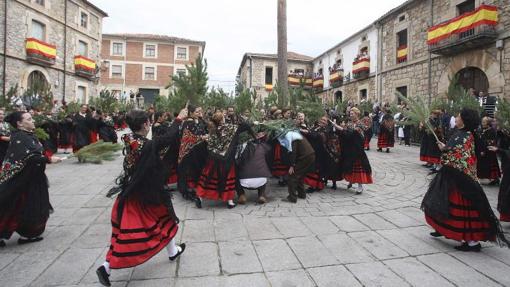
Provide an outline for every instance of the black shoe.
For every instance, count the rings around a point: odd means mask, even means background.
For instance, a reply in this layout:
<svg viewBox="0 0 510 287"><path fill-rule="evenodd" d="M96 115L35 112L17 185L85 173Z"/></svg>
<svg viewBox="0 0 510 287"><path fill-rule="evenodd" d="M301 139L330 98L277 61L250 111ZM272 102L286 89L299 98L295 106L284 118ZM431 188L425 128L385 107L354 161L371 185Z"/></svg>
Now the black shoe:
<svg viewBox="0 0 510 287"><path fill-rule="evenodd" d="M19 238L17 242L20 245L31 243L38 242L43 240L43 237L36 237L34 238L26 238L28 239L23 238Z"/></svg>
<svg viewBox="0 0 510 287"><path fill-rule="evenodd" d="M171 261L174 261L185 251L186 245L187 244L183 243L177 246L181 247L181 251L179 251L176 255L169 257L170 262Z"/></svg>
<svg viewBox="0 0 510 287"><path fill-rule="evenodd" d="M317 191L316 189L309 187L306 191L306 193L313 193Z"/></svg>
<svg viewBox="0 0 510 287"><path fill-rule="evenodd" d="M337 182L333 183L332 188L333 190L337 190L337 186L336 183Z"/></svg>
<svg viewBox="0 0 510 287"><path fill-rule="evenodd" d="M436 231L430 233L431 236L436 238L444 236L442 234Z"/></svg>
<svg viewBox="0 0 510 287"><path fill-rule="evenodd" d="M283 187L287 184L283 181L278 181L278 185L281 187Z"/></svg>
<svg viewBox="0 0 510 287"><path fill-rule="evenodd" d="M200 198L196 198L195 200L195 204L197 208L201 209L202 207L202 202Z"/></svg>
<svg viewBox="0 0 510 287"><path fill-rule="evenodd" d="M497 179L492 181L487 185L492 186L496 186L500 184L500 183L499 179Z"/></svg>
<svg viewBox="0 0 510 287"><path fill-rule="evenodd" d="M369 148L364 149L367 151L368 151L371 149Z"/></svg>
<svg viewBox="0 0 510 287"><path fill-rule="evenodd" d="M281 200L284 202L297 203L297 199L296 198L292 198L288 196L289 197L287 197Z"/></svg>
<svg viewBox="0 0 510 287"><path fill-rule="evenodd" d="M349 183L347 187L347 189L349 189L353 187L353 184L351 183Z"/></svg>
<svg viewBox="0 0 510 287"><path fill-rule="evenodd" d="M467 243L465 241L462 245L454 247L456 250L466 252L480 252L481 250L481 245L479 242L477 245L471 246Z"/></svg>
<svg viewBox="0 0 510 287"><path fill-rule="evenodd" d="M382 152L382 148L380 148L376 150L379 152Z"/></svg>
<svg viewBox="0 0 510 287"><path fill-rule="evenodd" d="M301 199L306 199L306 194L305 194L298 195L298 198Z"/></svg>
<svg viewBox="0 0 510 287"><path fill-rule="evenodd" d="M6 244L4 240L0 240L0 248L7 246L6 245Z"/></svg>
<svg viewBox="0 0 510 287"><path fill-rule="evenodd" d="M99 281L103 286L111 286L110 280L109 279L109 275L106 270L106 269L102 264L96 271Z"/></svg>
<svg viewBox="0 0 510 287"><path fill-rule="evenodd" d="M390 153L390 149L388 149L390 148L386 149L386 153Z"/></svg>
<svg viewBox="0 0 510 287"><path fill-rule="evenodd" d="M230 209L232 209L236 207L236 204L227 204L227 208Z"/></svg>

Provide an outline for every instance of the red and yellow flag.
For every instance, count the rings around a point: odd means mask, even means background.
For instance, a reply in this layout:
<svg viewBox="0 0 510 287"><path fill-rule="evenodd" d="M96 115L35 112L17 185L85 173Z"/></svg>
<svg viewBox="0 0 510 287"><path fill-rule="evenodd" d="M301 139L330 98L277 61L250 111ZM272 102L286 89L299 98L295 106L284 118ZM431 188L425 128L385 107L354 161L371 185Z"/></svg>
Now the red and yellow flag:
<svg viewBox="0 0 510 287"><path fill-rule="evenodd" d="M427 42L429 45L434 44L454 34L461 33L481 25L490 25L495 26L498 22L498 16L497 7L488 5L481 5L480 7L473 11L462 15L428 29Z"/></svg>
<svg viewBox="0 0 510 287"><path fill-rule="evenodd" d="M364 58L357 61L353 62L353 68L352 72L355 73L359 73L363 71L369 71L370 69L370 61L368 58Z"/></svg>
<svg viewBox="0 0 510 287"><path fill-rule="evenodd" d="M397 59L400 61L407 59L408 51L407 45L403 45L399 47L397 51Z"/></svg>
<svg viewBox="0 0 510 287"><path fill-rule="evenodd" d="M300 85L301 79L300 77L296 76L288 76L288 84L291 85Z"/></svg>
<svg viewBox="0 0 510 287"><path fill-rule="evenodd" d="M56 58L56 46L49 44L46 43L34 38L27 38L26 41L26 50L28 54L38 54L47 58L54 59Z"/></svg>
<svg viewBox="0 0 510 287"><path fill-rule="evenodd" d="M343 72L341 71L337 71L331 74L330 75L330 82L332 83L337 81L343 78Z"/></svg>
<svg viewBox="0 0 510 287"><path fill-rule="evenodd" d="M95 71L96 67L96 63L92 60L83 56L79 55L74 58L75 69L78 68L85 70L91 71Z"/></svg>
<svg viewBox="0 0 510 287"><path fill-rule="evenodd" d="M313 87L315 88L319 88L323 87L324 83L324 79L321 77L319 78L317 78L313 80Z"/></svg>
<svg viewBox="0 0 510 287"><path fill-rule="evenodd" d="M271 84L265 84L265 90L268 91L272 91L273 89L273 85Z"/></svg>

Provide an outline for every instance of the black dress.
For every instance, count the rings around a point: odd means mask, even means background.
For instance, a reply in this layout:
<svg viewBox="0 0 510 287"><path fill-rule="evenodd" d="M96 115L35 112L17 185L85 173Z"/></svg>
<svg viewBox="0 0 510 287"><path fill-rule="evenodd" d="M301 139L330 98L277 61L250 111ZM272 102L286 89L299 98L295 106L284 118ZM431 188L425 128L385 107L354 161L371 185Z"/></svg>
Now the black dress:
<svg viewBox="0 0 510 287"><path fill-rule="evenodd" d="M91 119L90 115L83 116L78 113L73 117L73 151L77 151L83 147L90 144L90 135L91 129L90 127L91 123Z"/></svg>
<svg viewBox="0 0 510 287"><path fill-rule="evenodd" d="M2 171L0 174L0 239L9 239L15 231L23 237L32 238L40 236L45 230L47 220L52 209L49 199L48 186L48 182L45 172L46 164L50 162L43 154L44 148L33 133L19 130L14 130L11 136L11 143L7 151L7 155L3 162Z"/></svg>

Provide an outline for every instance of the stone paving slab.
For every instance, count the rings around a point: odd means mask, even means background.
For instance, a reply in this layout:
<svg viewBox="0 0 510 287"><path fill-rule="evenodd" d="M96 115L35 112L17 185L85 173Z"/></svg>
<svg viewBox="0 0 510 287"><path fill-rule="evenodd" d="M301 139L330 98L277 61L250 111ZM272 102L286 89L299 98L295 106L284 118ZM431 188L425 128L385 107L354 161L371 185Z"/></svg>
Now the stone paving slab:
<svg viewBox="0 0 510 287"><path fill-rule="evenodd" d="M338 190L327 188L294 205L280 201L286 196L286 187L280 187L271 179L268 190L268 203L264 205L255 204L256 192L248 192L249 204L230 210L221 202L206 201L203 209L197 209L193 203L184 201L179 194L174 194L174 205L181 220L177 241L187 243L187 250L180 259L169 263L165 249L145 264L132 268L113 271L111 279L115 287L136 286L168 286L172 287L203 286L221 287L316 286L510 286L510 250L499 248L489 243L483 243L482 253L459 253L452 248L459 243L442 238L431 238L420 207L421 200L432 178L418 160L418 149L398 146L389 154L370 151L368 155L374 172L375 183L366 187L366 192L358 196L351 190L347 190L345 182L338 182ZM113 201L105 196L121 169L122 161L121 157L101 165L78 164L72 159L58 165L48 165L47 172L50 182L50 195L55 211L50 218L42 242L20 246L16 244L17 235L7 242L7 247L0 249L0 286L99 286L95 270L104 260L111 234L110 218ZM497 203L498 187L483 186L494 209ZM510 232L510 224L502 223L505 231Z"/></svg>

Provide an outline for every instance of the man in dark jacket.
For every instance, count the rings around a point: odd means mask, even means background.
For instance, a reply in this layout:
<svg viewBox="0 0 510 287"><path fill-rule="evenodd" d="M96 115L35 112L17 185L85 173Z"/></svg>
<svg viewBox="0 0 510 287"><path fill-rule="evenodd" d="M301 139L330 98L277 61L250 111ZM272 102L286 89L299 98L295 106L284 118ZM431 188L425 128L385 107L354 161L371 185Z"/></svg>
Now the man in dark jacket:
<svg viewBox="0 0 510 287"><path fill-rule="evenodd" d="M271 150L271 146L265 143L259 142L249 142L247 145L242 155L238 161L239 162L238 169L238 176L239 182L237 192L239 197L238 202L240 204L245 204L246 202L245 189L258 190L258 198L257 203L262 204L267 203L267 198L265 192L268 179L272 176L267 161L267 155Z"/></svg>
<svg viewBox="0 0 510 287"><path fill-rule="evenodd" d="M289 162L290 161L288 184L288 197L283 200L293 203L297 203L297 198L306 199L306 193L304 189L304 179L306 174L314 170L315 156L315 152L313 148L306 138L302 137L299 133L295 132L289 132L285 137L291 145ZM292 136L293 133L297 134L296 136Z"/></svg>

